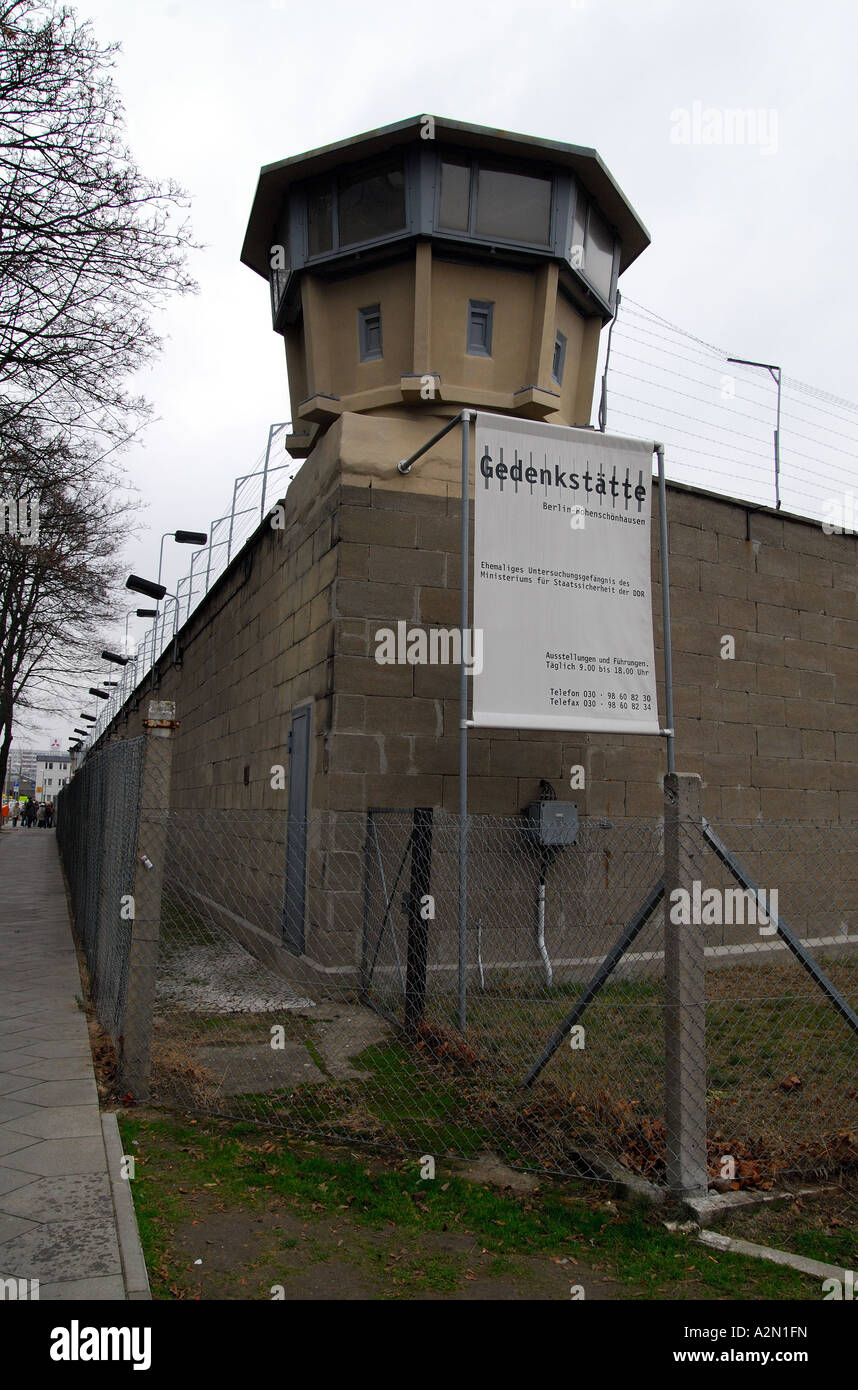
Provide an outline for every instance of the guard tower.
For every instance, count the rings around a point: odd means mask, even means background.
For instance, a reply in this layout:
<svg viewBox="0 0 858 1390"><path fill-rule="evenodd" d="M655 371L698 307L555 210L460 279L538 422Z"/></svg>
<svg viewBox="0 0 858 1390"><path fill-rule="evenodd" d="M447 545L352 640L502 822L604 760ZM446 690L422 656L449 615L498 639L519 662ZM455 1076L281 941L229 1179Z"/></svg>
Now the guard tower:
<svg viewBox="0 0 858 1390"><path fill-rule="evenodd" d="M254 574L258 610L234 636L243 665L259 664L259 706L249 713L264 767L285 762L287 788L263 791L268 805L288 803L283 940L291 953L311 957L320 969L349 969L360 954L354 923L363 920L363 858L348 838L367 809L456 808L458 792L458 670L447 664L379 663L379 630L459 625L461 596L461 443L452 431L405 477L396 466L466 407L568 425L589 425L600 331L615 313L617 278L649 243L648 233L594 151L423 116L267 166L261 172L242 252L242 261L269 282L273 328L284 338L293 415L286 450L306 460L278 508L278 530L261 529ZM588 756L578 744L519 744L513 731L476 730L470 743L469 802L472 812L511 816L539 797L541 781ZM330 815L337 826L337 849L303 833Z"/></svg>
<svg viewBox="0 0 858 1390"><path fill-rule="evenodd" d="M273 327L285 340L294 432L285 443L292 456L305 457L337 418L347 413L451 416L465 405L568 425L589 425L600 330L613 316L618 277L649 244L649 235L595 151L423 115L264 167L259 177L241 260L269 282Z"/></svg>

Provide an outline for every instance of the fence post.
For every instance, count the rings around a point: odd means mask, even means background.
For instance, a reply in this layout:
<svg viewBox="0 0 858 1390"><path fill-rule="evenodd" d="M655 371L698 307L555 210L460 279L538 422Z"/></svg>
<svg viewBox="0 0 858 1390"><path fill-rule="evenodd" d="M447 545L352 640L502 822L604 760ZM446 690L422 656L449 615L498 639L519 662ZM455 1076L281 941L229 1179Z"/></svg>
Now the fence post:
<svg viewBox="0 0 858 1390"><path fill-rule="evenodd" d="M138 1103L148 1101L156 975L158 960L162 893L167 846L173 742L175 727L175 703L170 701L150 701L144 726L145 740L140 792L140 811L137 835L134 893L134 912L129 959L124 1028L119 1066L122 1090L131 1094Z"/></svg>
<svg viewBox="0 0 858 1390"><path fill-rule="evenodd" d="M665 1048L665 1109L667 1185L675 1195L699 1195L707 1190L707 1154L704 925L694 920L700 898L694 894L694 882L703 883L703 848L701 814L701 779L695 775L670 773L664 779L665 800L664 945L665 977L664 1010ZM672 921L672 911L678 917L686 921ZM678 896L678 889L688 898Z"/></svg>
<svg viewBox="0 0 858 1390"><path fill-rule="evenodd" d="M413 812L413 825L411 839L411 875L408 899L408 923L405 1001L405 1021L406 1033L411 1040L415 1040L424 1015L428 952L429 914L425 914L421 903L429 895L431 878L433 808L415 808Z"/></svg>

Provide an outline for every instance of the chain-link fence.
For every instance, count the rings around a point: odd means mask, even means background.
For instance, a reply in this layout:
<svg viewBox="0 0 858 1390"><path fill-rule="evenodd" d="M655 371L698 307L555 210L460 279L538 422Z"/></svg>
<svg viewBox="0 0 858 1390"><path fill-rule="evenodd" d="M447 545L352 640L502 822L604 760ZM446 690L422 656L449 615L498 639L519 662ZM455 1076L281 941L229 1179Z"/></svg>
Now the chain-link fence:
<svg viewBox="0 0 858 1390"><path fill-rule="evenodd" d="M700 911L706 947L706 1056L709 1169L714 1177L757 1183L787 1171L810 1177L831 1173L858 1160L858 827L854 823L772 822L741 825L722 823L705 829ZM746 926L756 907L757 924ZM758 889L756 897L746 890L749 882Z"/></svg>
<svg viewBox="0 0 858 1390"><path fill-rule="evenodd" d="M569 1176L626 1171L675 1188L679 1152L693 1154L696 1127L705 1179L717 1185L768 1186L779 1177L827 1174L858 1162L858 1016L858 824L680 825L673 849L684 862L687 901L670 890L670 827L664 820L582 820L569 844L545 845L525 820L474 816L468 823L467 923L464 938L459 909L459 820L438 810L319 815L297 825L278 810L168 811L156 786L141 817L138 861L160 834L160 895L151 963L150 1092L156 1102L414 1153L468 1157L491 1150L513 1165ZM83 802L60 833L64 859L82 846L73 900L89 958L104 959L103 938L122 940L116 905L126 880L113 861L123 838L100 836L98 817L116 814L107 793Z"/></svg>
<svg viewBox="0 0 858 1390"><path fill-rule="evenodd" d="M130 907L123 914L123 901L128 905L134 890L135 862L144 738L112 744L94 753L57 796L57 838L67 878L73 911L86 958L94 1006L100 1022L115 1044L123 1033L131 934Z"/></svg>

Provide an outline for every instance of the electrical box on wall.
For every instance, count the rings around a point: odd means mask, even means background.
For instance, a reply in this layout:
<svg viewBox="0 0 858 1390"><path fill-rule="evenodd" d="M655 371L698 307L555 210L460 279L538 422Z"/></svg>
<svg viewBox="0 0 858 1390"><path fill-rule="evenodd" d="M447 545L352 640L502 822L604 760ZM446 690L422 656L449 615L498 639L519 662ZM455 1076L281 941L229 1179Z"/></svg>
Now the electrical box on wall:
<svg viewBox="0 0 858 1390"><path fill-rule="evenodd" d="M579 816L576 803L554 800L545 800L529 804L526 813L528 824L538 843L544 846L561 846L574 844L577 840Z"/></svg>

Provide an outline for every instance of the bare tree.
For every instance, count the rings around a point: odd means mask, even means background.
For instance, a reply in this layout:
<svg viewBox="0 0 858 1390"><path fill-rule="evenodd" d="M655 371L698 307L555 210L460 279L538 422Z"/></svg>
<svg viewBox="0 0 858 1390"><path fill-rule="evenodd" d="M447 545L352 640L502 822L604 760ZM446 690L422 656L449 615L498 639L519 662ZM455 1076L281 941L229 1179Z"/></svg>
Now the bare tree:
<svg viewBox="0 0 858 1390"><path fill-rule="evenodd" d="M118 547L115 458L148 418L149 403L129 391L129 377L161 348L151 315L170 295L195 289L185 263L191 240L185 214L187 199L177 185L144 177L125 144L123 108L111 76L117 46L100 46L88 25L57 0L0 0L0 497L25 493L39 497L41 536L37 547L0 533L0 782L4 772L15 705L31 704L40 683L70 678L83 652L81 644L110 613L108 597L112 563Z"/></svg>
<svg viewBox="0 0 858 1390"><path fill-rule="evenodd" d="M151 322L151 309L171 293L194 288L184 264L190 242L188 224L174 215L187 205L182 191L172 182L160 183L143 176L125 144L123 109L111 77L116 45L99 46L88 23L80 24L72 9L36 0L0 0L0 397L6 406L6 428L23 415L45 424L103 433L114 442L127 438L147 412L145 402L128 394L127 378L161 346Z"/></svg>
<svg viewBox="0 0 858 1390"><path fill-rule="evenodd" d="M100 631L112 615L119 572L115 557L127 529L128 500L99 473L92 472L74 449L55 438L45 444L39 466L45 470L39 497L38 528L36 536L0 535L0 785L4 785L14 716L22 711L56 713L63 709L83 678L93 679L97 667L94 661Z"/></svg>

